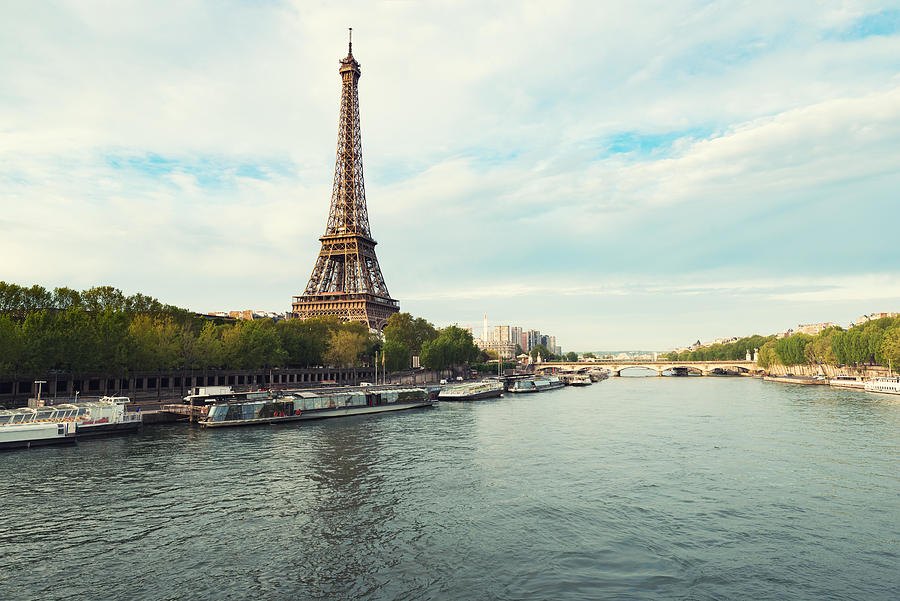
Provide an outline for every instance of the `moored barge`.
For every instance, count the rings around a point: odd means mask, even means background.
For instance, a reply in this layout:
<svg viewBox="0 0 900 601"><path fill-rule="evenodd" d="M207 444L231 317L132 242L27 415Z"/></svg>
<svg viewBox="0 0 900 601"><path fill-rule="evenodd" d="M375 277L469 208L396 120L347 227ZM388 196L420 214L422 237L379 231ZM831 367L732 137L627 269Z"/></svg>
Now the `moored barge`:
<svg viewBox="0 0 900 601"><path fill-rule="evenodd" d="M503 382L499 380L483 380L483 381L452 385L443 387L438 396L439 400L456 401L469 401L500 397L505 390L505 386Z"/></svg>
<svg viewBox="0 0 900 601"><path fill-rule="evenodd" d="M203 408L203 416L198 423L209 428L265 424L349 416L430 407L437 403L424 388L378 388L325 390L313 392L299 391L283 397L243 401L233 401L215 402Z"/></svg>

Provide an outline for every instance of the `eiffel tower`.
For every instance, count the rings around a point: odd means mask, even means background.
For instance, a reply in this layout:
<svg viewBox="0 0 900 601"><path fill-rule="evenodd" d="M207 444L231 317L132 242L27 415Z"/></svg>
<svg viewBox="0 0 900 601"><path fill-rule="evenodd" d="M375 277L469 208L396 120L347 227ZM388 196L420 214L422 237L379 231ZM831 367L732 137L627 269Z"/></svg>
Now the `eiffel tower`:
<svg viewBox="0 0 900 601"><path fill-rule="evenodd" d="M342 87L336 162L330 211L325 233L320 239L322 246L304 293L293 297L292 309L295 316L303 319L324 316L336 316L346 320L364 322L372 329L381 331L391 315L399 311L399 302L391 298L383 278L374 249L376 242L371 236L365 197L359 112L358 81L361 73L359 64L352 55L352 27L348 55L340 63L339 73L342 80Z"/></svg>

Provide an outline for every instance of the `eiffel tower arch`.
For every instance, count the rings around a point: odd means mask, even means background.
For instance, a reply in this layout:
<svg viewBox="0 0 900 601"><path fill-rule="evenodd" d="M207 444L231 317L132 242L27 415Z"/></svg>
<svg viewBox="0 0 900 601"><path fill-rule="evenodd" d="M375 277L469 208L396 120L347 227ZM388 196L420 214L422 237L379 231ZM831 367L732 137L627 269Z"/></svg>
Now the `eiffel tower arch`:
<svg viewBox="0 0 900 601"><path fill-rule="evenodd" d="M347 57L340 61L339 73L342 83L337 149L332 197L325 234L319 238L322 245L304 293L293 297L292 310L295 316L303 319L324 316L336 316L345 320L365 322L371 329L381 331L391 315L399 311L399 303L390 297L375 252L376 241L371 236L365 196L359 111L358 82L361 74L360 65L352 55L352 40L351 36Z"/></svg>

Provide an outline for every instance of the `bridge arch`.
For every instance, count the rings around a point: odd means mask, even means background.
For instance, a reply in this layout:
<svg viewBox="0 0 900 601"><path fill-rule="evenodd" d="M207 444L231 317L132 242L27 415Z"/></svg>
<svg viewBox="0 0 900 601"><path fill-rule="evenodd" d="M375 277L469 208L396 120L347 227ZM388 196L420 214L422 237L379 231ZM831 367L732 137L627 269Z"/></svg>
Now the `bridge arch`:
<svg viewBox="0 0 900 601"><path fill-rule="evenodd" d="M628 370L637 370L653 372L656 376L662 376L662 370L658 366L648 365L621 365L609 369L614 370L614 376L622 376L622 372Z"/></svg>

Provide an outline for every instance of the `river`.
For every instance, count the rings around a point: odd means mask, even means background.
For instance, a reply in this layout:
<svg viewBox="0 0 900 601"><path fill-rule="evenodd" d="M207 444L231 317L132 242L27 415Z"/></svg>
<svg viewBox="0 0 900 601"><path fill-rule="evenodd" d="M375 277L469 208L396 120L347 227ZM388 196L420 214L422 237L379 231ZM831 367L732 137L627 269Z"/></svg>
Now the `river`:
<svg viewBox="0 0 900 601"><path fill-rule="evenodd" d="M825 599L896 600L900 592L900 397L762 382L753 378L615 378L592 386L474 403L443 403L439 408L298 424L204 431L184 425L146 427L136 435L0 454L0 599L140 599L154 600L293 599L563 600L600 599Z"/></svg>

